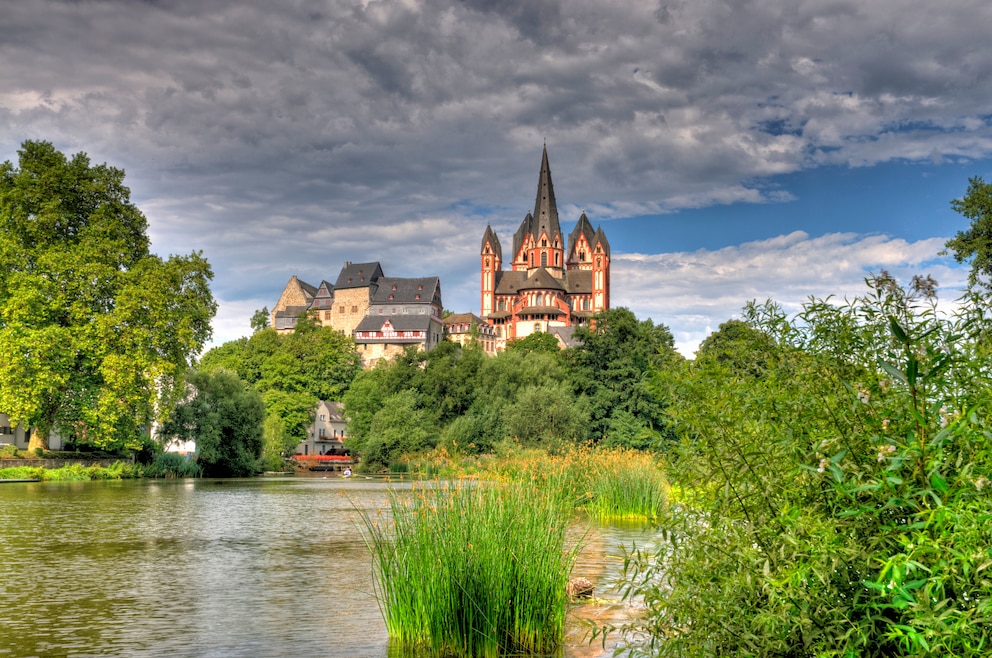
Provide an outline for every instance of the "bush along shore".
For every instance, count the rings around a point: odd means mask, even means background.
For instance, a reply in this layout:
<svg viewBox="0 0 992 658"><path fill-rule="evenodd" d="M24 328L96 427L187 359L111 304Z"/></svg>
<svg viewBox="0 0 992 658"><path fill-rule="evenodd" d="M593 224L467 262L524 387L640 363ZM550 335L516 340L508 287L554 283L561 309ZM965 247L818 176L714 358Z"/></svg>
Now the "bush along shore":
<svg viewBox="0 0 992 658"><path fill-rule="evenodd" d="M0 469L0 480L74 481L131 479L142 478L176 478L199 477L202 473L199 465L183 456L171 453L161 453L156 455L150 463L143 464L126 461L117 461L107 466L88 466L77 463L68 464L58 468L49 468L27 464Z"/></svg>

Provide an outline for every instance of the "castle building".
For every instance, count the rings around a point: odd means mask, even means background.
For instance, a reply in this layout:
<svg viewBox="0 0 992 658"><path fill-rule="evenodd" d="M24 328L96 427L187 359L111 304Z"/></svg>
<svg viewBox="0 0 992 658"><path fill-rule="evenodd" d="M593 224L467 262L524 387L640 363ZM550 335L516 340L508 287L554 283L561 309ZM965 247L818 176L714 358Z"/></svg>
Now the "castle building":
<svg viewBox="0 0 992 658"><path fill-rule="evenodd" d="M394 357L411 345L425 351L432 349L444 338L440 283L438 277L406 278L385 277L379 262L359 263L346 262L334 284L324 281L317 287L292 276L271 313L271 325L280 333L293 332L299 318L309 313L323 326L330 327L354 339L364 367L371 368L381 359Z"/></svg>
<svg viewBox="0 0 992 658"><path fill-rule="evenodd" d="M510 269L504 271L502 246L491 226L487 226L481 242L481 317L494 326L498 351L504 349L507 341L525 337L531 333L584 324L596 313L609 309L610 289L610 247L602 228L593 229L585 213L581 214L566 243L560 226L546 146L543 151L534 211L526 215L513 237L512 252L508 253Z"/></svg>

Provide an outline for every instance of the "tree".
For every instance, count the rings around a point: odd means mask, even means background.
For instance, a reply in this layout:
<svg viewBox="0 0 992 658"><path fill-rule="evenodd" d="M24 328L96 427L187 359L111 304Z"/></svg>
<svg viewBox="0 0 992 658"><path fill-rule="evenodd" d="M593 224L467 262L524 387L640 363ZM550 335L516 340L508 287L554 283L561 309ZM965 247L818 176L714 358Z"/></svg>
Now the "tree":
<svg viewBox="0 0 992 658"><path fill-rule="evenodd" d="M645 435L652 435L656 441L663 428L663 404L646 388L645 377L650 369L671 360L682 360L675 351L673 337L665 325L654 325L650 320L640 321L627 308L616 308L597 314L591 327L578 327L573 335L581 344L565 351L564 356L574 392L583 398L590 417L589 438L599 441L610 436L611 426L621 436L631 439L629 446L645 444ZM627 412L616 423L612 418L622 412ZM607 443L615 445L623 443L615 437Z"/></svg>
<svg viewBox="0 0 992 658"><path fill-rule="evenodd" d="M249 321L254 334L269 327L269 311L266 306L260 310L256 310Z"/></svg>
<svg viewBox="0 0 992 658"><path fill-rule="evenodd" d="M523 338L510 340L507 344L506 351L538 352L559 353L560 347L557 339L553 334L542 332L534 332Z"/></svg>
<svg viewBox="0 0 992 658"><path fill-rule="evenodd" d="M953 251L956 262L963 263L971 259L971 269L968 282L973 286L981 282L987 287L992 286L992 183L985 183L981 177L969 178L969 186L964 198L951 200L952 209L971 220L971 226L965 231L959 231L956 236L946 243L946 248Z"/></svg>
<svg viewBox="0 0 992 658"><path fill-rule="evenodd" d="M207 477L242 477L257 474L263 445L263 423L265 416L265 405L259 393L249 387L234 374L223 370L211 372L192 372L187 379L192 394L177 406L174 413L160 428L159 437L164 441L196 441L198 460Z"/></svg>
<svg viewBox="0 0 992 658"><path fill-rule="evenodd" d="M755 328L740 320L729 320L720 325L717 331L712 333L704 339L696 353L696 361L713 361L726 367L732 372L742 377L761 377L769 367L770 355L776 350L777 346L773 338L768 334Z"/></svg>
<svg viewBox="0 0 992 658"><path fill-rule="evenodd" d="M200 252L163 259L150 253L146 219L131 201L123 170L91 163L83 152L69 159L47 142L25 141L19 151L18 167L5 161L0 170L0 410L35 429L29 447L47 449L48 436L54 427L71 440L107 448L135 445L145 428L171 408L192 360L211 334L210 321L217 307L208 288L213 273Z"/></svg>

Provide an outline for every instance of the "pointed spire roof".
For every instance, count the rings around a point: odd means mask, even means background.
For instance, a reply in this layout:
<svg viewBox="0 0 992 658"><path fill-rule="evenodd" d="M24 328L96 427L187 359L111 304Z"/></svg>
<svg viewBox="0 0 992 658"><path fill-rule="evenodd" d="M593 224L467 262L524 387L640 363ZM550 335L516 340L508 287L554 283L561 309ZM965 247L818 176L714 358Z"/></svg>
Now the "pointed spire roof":
<svg viewBox="0 0 992 658"><path fill-rule="evenodd" d="M487 224L486 230L483 236L480 250L482 254L484 252L487 241L491 244L494 254L498 259L502 260L501 246L498 237L491 227L492 226Z"/></svg>
<svg viewBox="0 0 992 658"><path fill-rule="evenodd" d="M575 227L569 236L568 247L568 257L573 258L576 256L575 251L579 236L583 235L591 249L595 244L595 238L596 232L589 221L585 212L583 211Z"/></svg>
<svg viewBox="0 0 992 658"><path fill-rule="evenodd" d="M610 250L610 246L605 234L601 227L597 227L597 230L595 236L595 240L591 243L594 247L595 242L600 242L605 253L607 257L611 256Z"/></svg>
<svg viewBox="0 0 992 658"><path fill-rule="evenodd" d="M533 217L535 238L539 236L541 232L547 232L548 236L553 239L557 235L561 234L556 203L548 158L546 144L542 153L542 161Z"/></svg>

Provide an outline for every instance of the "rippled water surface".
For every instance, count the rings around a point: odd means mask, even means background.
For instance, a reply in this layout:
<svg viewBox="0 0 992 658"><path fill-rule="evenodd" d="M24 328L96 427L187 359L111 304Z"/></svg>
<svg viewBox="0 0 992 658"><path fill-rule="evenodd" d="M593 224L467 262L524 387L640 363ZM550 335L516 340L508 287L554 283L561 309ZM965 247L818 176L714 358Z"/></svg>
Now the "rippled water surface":
<svg viewBox="0 0 992 658"><path fill-rule="evenodd" d="M351 656L381 658L393 656L374 596L369 555L361 537L357 507L374 510L387 505L388 489L410 485L360 479L302 478L0 484L0 656ZM574 574L594 581L599 599L619 599L610 588L619 575L619 544L645 540L643 531L635 528L591 527ZM622 621L631 611L620 601L575 607L563 656L600 656L610 653L584 643L580 618ZM587 529L577 522L576 536Z"/></svg>

